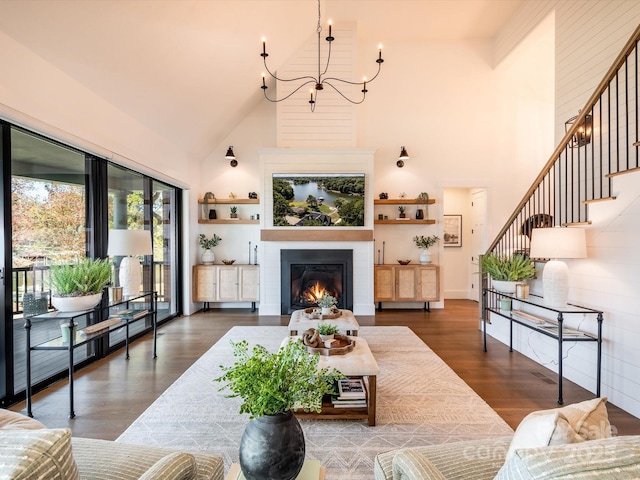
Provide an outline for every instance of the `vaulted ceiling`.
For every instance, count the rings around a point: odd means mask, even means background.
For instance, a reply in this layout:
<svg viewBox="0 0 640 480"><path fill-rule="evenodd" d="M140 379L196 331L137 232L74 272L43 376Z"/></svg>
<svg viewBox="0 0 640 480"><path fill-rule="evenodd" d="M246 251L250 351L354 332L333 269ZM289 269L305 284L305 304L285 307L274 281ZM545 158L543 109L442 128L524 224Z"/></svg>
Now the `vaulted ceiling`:
<svg viewBox="0 0 640 480"><path fill-rule="evenodd" d="M1 0L0 5L0 30L70 77L84 85L112 105L163 137L168 138L192 158L203 158L263 99L259 87L263 60L259 57L262 36L268 37L271 64L275 68L287 60L316 30L318 6L315 0L51 0ZM406 42L481 40L491 39L525 0L324 0L321 5L323 24L330 18L335 22L357 21L359 41L385 45L385 57L392 57L394 45Z"/></svg>

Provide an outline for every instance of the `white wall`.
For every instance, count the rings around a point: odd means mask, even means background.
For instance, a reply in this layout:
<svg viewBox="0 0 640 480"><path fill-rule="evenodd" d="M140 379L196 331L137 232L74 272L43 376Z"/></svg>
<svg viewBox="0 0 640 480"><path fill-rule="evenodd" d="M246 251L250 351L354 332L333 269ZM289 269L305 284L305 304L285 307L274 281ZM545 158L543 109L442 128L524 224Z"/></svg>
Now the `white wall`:
<svg viewBox="0 0 640 480"><path fill-rule="evenodd" d="M589 206L592 226L587 226L588 259L570 261L570 300L604 311L602 393L613 403L636 416L640 416L640 352L637 347L640 336L640 317L638 313L637 274L640 262L636 246L640 240L637 193L640 189L640 178L613 180L613 193L621 199L608 205ZM555 138L560 139L564 134L564 121L577 113L592 93L631 34L640 22L640 3L633 1L607 1L587 2L550 0L538 2L527 2L496 40L497 50L504 53L548 15L553 14L555 18ZM595 345L579 344L565 351L565 376L595 393ZM516 331L514 348L556 372L557 344L529 331ZM504 342L508 342L508 329L504 323L496 322L487 331ZM594 321L575 317L572 322L594 332ZM538 280L532 288L542 291Z"/></svg>

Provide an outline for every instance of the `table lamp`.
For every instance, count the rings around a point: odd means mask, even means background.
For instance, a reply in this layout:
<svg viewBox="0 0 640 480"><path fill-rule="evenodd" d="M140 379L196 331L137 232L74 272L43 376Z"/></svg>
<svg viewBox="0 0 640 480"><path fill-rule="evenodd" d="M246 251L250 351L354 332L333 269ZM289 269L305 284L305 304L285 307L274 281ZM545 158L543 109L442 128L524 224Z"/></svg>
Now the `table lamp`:
<svg viewBox="0 0 640 480"><path fill-rule="evenodd" d="M553 227L551 228L533 228L532 233L530 253L530 258L549 259L544 268L542 277L543 283L543 295L545 305L555 307L565 307L567 303L569 284L568 268L563 259L586 258L586 242L584 229L571 227Z"/></svg>
<svg viewBox="0 0 640 480"><path fill-rule="evenodd" d="M136 230L114 229L109 231L109 242L107 254L111 256L123 256L119 269L119 278L120 286L123 287L123 296L129 296L136 295L139 293L141 281L141 272L140 263L136 256L152 254L151 236L149 230Z"/></svg>

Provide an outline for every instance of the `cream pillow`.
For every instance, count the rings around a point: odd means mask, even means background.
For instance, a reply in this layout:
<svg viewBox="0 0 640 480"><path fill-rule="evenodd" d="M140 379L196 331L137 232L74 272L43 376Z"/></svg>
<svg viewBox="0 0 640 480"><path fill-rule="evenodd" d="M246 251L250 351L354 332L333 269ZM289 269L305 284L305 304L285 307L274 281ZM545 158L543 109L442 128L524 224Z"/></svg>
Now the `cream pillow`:
<svg viewBox="0 0 640 480"><path fill-rule="evenodd" d="M606 407L607 397L597 398L555 409L561 412L566 417L573 428L584 440L591 440L611 437L611 428Z"/></svg>
<svg viewBox="0 0 640 480"><path fill-rule="evenodd" d="M523 448L533 448L554 445L577 443L588 440L611 437L611 430L606 407L606 397L589 400L559 408L533 412L526 416L519 425L515 432L506 457L507 462L512 456L516 449Z"/></svg>
<svg viewBox="0 0 640 480"><path fill-rule="evenodd" d="M516 450L524 448L532 448L583 442L585 440L578 435L572 427L568 420L558 409L554 410L532 412L524 418L517 428L506 455L506 461L510 460Z"/></svg>

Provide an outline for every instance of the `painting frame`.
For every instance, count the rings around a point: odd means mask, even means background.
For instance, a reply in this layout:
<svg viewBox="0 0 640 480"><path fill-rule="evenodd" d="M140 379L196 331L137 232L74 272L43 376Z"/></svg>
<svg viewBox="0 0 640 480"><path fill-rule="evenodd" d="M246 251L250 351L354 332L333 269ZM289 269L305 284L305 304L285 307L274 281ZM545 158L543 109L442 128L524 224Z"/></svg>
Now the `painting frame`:
<svg viewBox="0 0 640 480"><path fill-rule="evenodd" d="M462 247L462 214L452 214L450 215L443 215L443 239L444 247Z"/></svg>

